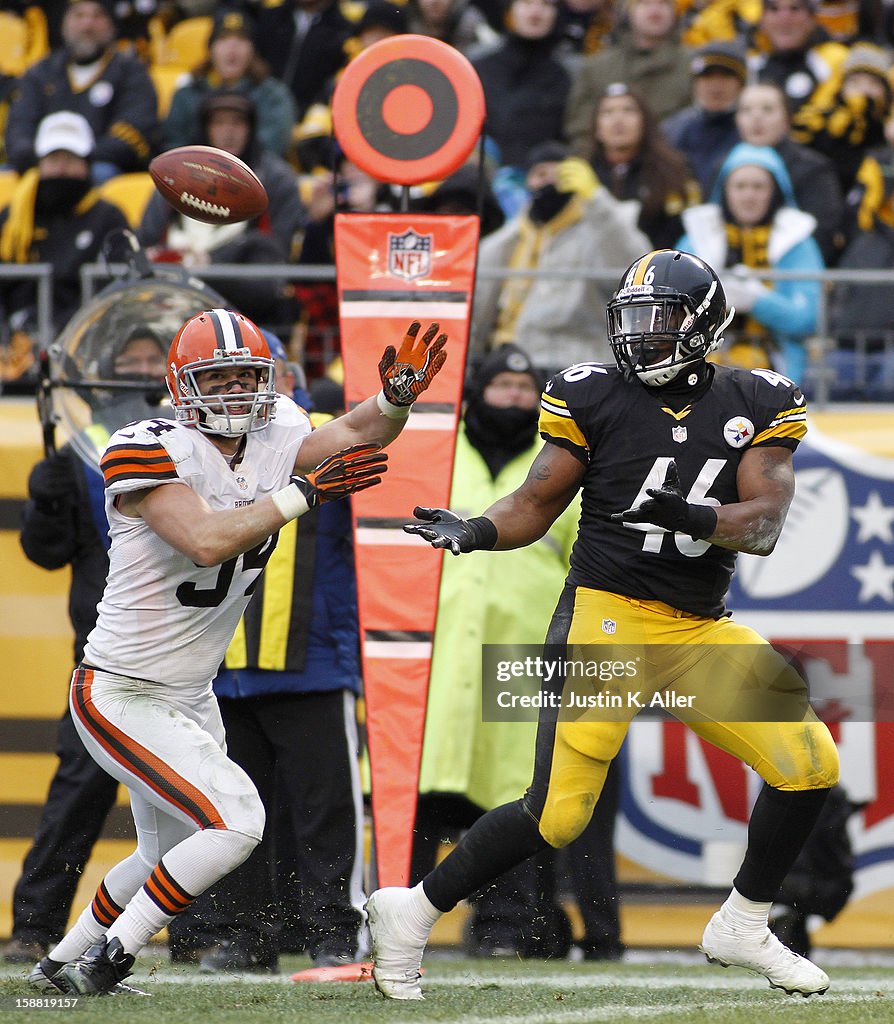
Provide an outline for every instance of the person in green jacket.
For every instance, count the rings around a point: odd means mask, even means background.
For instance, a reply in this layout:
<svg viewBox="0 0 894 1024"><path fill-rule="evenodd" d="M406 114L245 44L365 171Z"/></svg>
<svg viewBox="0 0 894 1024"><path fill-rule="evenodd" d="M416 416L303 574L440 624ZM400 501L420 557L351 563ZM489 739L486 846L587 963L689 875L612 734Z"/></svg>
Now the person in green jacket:
<svg viewBox="0 0 894 1024"><path fill-rule="evenodd" d="M529 784L537 723L482 721L482 644L538 645L550 620L557 589L561 589L577 530L579 504L576 498L539 542L495 558L476 553L464 559L444 559L432 663L411 874L417 882L433 865L440 837L468 827L482 813L512 799ZM450 507L462 517L520 485L540 444L537 429L542 378L527 354L515 344L505 344L492 351L469 377L457 442ZM466 950L479 955L565 956L572 940L568 920L554 901L554 854L525 862L476 898L466 938ZM612 842L614 810L598 830L601 856L583 838L577 850L595 884L576 885L587 930L584 956L599 948L620 955ZM572 852L569 868L576 882L586 874ZM599 912L609 924L590 923Z"/></svg>

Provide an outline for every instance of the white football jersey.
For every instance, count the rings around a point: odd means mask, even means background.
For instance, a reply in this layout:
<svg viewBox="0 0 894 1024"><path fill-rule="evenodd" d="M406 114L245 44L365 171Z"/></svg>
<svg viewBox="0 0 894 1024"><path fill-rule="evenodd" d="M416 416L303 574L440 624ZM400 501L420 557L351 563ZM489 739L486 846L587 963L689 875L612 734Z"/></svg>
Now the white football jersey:
<svg viewBox="0 0 894 1024"><path fill-rule="evenodd" d="M203 497L214 512L248 505L288 485L299 446L310 431L309 419L290 399L278 396L276 416L265 429L248 433L243 458L234 471L209 438L194 428L162 418L127 425L111 436L100 463L105 478L106 512L110 525L110 568L95 627L89 635L83 662L111 673L203 690L216 674L255 585L276 544L276 535L245 553L214 567L201 567L162 540L142 519L124 516L114 507L117 494L168 484L187 484Z"/></svg>

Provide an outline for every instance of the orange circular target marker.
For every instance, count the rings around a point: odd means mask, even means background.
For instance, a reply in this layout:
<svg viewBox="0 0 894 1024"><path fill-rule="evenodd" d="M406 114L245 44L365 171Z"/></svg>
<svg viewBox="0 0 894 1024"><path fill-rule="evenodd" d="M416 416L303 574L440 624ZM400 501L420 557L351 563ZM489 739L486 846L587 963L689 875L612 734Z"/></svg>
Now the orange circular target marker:
<svg viewBox="0 0 894 1024"><path fill-rule="evenodd" d="M438 40L421 35L405 34L384 39L365 50L350 63L339 80L333 98L333 122L336 137L347 158L376 179L406 185L445 178L462 165L478 141L484 121L485 104L482 86L473 66L458 50Z"/></svg>

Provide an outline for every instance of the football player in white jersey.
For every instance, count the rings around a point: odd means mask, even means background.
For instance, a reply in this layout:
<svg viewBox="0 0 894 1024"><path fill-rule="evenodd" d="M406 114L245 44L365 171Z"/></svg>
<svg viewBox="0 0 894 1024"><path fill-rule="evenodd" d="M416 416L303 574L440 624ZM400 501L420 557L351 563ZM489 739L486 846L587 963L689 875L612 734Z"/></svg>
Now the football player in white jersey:
<svg viewBox="0 0 894 1024"><path fill-rule="evenodd" d="M123 990L137 952L200 893L247 858L262 837L265 809L248 775L225 755L224 731L210 684L275 543L279 528L321 501L334 500L379 483L388 457L380 450L398 436L417 397L427 388L446 360L445 337L434 323L420 338L420 323L412 323L398 351L389 345L379 365L382 390L343 416L312 432L306 414L275 389L275 369L266 340L250 319L215 308L187 320L170 345L166 377L176 420L154 419L126 425L112 436L101 460L111 538L110 569L96 624L72 681L71 710L79 734L96 762L129 788L137 836L136 851L109 871L71 931L32 970L29 981L37 989L90 995Z"/></svg>

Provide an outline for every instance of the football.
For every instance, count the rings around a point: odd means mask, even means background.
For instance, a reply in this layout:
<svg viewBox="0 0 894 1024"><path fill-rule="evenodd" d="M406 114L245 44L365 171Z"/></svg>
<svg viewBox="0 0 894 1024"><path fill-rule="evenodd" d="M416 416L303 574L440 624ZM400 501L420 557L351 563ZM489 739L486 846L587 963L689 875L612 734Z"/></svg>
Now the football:
<svg viewBox="0 0 894 1024"><path fill-rule="evenodd" d="M212 224L230 224L252 219L263 213L268 206L268 198L263 185L251 169L240 159L220 149L196 145L176 148L157 155L149 164L149 172L159 193L177 211L193 219Z"/></svg>

